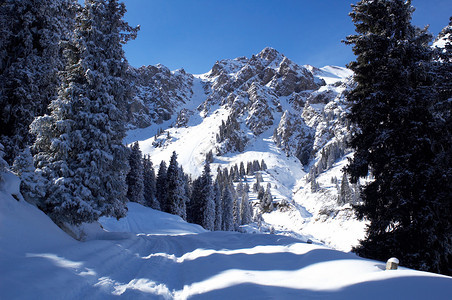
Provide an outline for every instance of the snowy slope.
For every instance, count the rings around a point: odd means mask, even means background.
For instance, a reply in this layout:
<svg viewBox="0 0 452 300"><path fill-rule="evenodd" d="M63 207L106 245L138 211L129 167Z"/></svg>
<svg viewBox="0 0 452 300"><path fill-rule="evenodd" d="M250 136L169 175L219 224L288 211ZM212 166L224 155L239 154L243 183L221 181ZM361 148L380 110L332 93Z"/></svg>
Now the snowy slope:
<svg viewBox="0 0 452 300"><path fill-rule="evenodd" d="M14 199L10 192L0 191L0 299L217 299L230 299L237 296L241 299L320 299L449 299L452 292L452 278L444 276L401 268L395 271L384 271L384 263L360 258L352 254L340 252L317 245L307 244L296 239L277 235L245 234L230 232L206 232L197 225L188 224L176 217L134 204L130 204L128 217L120 221L105 218L100 221L105 230L88 230L87 241L81 242L73 240L52 223L48 217L28 203ZM14 191L18 185L10 177L5 186Z"/></svg>
<svg viewBox="0 0 452 300"><path fill-rule="evenodd" d="M322 79L324 80L326 84L333 84L353 75L352 71L346 68L335 66L326 66L321 68L317 68L313 66L309 65L304 66L309 69L317 78Z"/></svg>

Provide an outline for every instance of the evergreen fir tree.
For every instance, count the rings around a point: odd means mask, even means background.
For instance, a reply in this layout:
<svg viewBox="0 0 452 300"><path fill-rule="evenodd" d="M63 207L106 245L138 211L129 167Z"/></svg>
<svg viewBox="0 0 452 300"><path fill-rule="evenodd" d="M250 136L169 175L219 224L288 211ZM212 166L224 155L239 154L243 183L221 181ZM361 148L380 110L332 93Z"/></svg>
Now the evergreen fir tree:
<svg viewBox="0 0 452 300"><path fill-rule="evenodd" d="M29 147L27 147L16 156L13 165L11 169L14 173L18 175L21 181L20 185L20 189L21 193L26 201L35 205L40 208L44 206L46 191L46 184L47 182L40 172L36 172L36 170L33 164L33 158Z"/></svg>
<svg viewBox="0 0 452 300"><path fill-rule="evenodd" d="M270 190L271 186L269 182L265 191L261 197L260 202L261 211L266 212L271 212L273 209L273 197Z"/></svg>
<svg viewBox="0 0 452 300"><path fill-rule="evenodd" d="M239 172L240 177L246 176L244 175L246 174L244 165L243 160L241 163L240 161Z"/></svg>
<svg viewBox="0 0 452 300"><path fill-rule="evenodd" d="M186 206L187 208L187 205L191 198L192 190L192 182L191 175L184 172L182 167L180 167L182 173L184 178L184 185L185 193L187 197L187 201Z"/></svg>
<svg viewBox="0 0 452 300"><path fill-rule="evenodd" d="M159 204L162 211L167 212L169 211L168 198L168 192L167 194L168 188L167 173L167 169L165 161L161 161L158 172L156 180L156 198Z"/></svg>
<svg viewBox="0 0 452 300"><path fill-rule="evenodd" d="M248 193L243 190L241 197L240 211L241 217L241 225L243 225L248 224L252 222L252 209L250 204L249 201Z"/></svg>
<svg viewBox="0 0 452 300"><path fill-rule="evenodd" d="M444 274L452 275L452 200L452 158L452 16L448 25L439 34L438 39L444 40L444 47L436 49L434 59L435 81L434 85L436 94L436 98L434 104L431 108L434 116L432 134L433 132L432 143L435 156L434 161L429 171L425 171L430 174L429 185L431 187L429 196L433 201L437 203L436 208L435 215L440 217L434 219L436 229L433 243L435 243L435 251L431 254L436 256L436 266L431 269Z"/></svg>
<svg viewBox="0 0 452 300"><path fill-rule="evenodd" d="M241 210L240 212L241 204L241 197L239 197L235 196L233 202L233 217L234 229L237 230L238 230L240 225L241 225Z"/></svg>
<svg viewBox="0 0 452 300"><path fill-rule="evenodd" d="M187 220L188 222L197 224L201 225L202 223L202 207L201 202L199 196L201 193L201 177L199 177L193 181L192 186L192 190L189 203L187 205Z"/></svg>
<svg viewBox="0 0 452 300"><path fill-rule="evenodd" d="M338 199L338 203L341 205L348 203L351 203L352 201L353 196L352 191L348 182L348 179L346 174L344 171L342 178L340 187L339 192Z"/></svg>
<svg viewBox="0 0 452 300"><path fill-rule="evenodd" d="M253 162L253 168L256 172L262 170L261 165L260 166L259 161L255 160Z"/></svg>
<svg viewBox="0 0 452 300"><path fill-rule="evenodd" d="M139 147L138 142L134 142L130 147L129 163L130 169L129 173L127 174L126 181L128 186L127 197L129 201L138 203L145 204L144 199L144 185L143 170L142 153Z"/></svg>
<svg viewBox="0 0 452 300"><path fill-rule="evenodd" d="M230 188L227 184L223 189L222 194L222 200L221 198L223 210L222 225L222 230L227 231L233 231L234 229L233 208L233 199L231 193Z"/></svg>
<svg viewBox="0 0 452 300"><path fill-rule="evenodd" d="M250 191L250 187L247 181L244 186L244 191L245 193L249 193Z"/></svg>
<svg viewBox="0 0 452 300"><path fill-rule="evenodd" d="M253 186L253 191L254 193L258 193L260 189L261 185L259 184L263 181L262 174L259 172L257 172L255 176L256 180L255 184Z"/></svg>
<svg viewBox="0 0 452 300"><path fill-rule="evenodd" d="M169 213L177 215L181 217L185 220L186 218L186 207L187 197L185 189L184 175L178 165L177 160L177 156L176 152L173 152L170 161L167 172L167 180L168 184L167 197L168 204L167 208Z"/></svg>
<svg viewBox="0 0 452 300"><path fill-rule="evenodd" d="M194 181L193 185L193 189L189 207L188 218L189 222L193 222L202 226L208 230L215 230L215 202L214 197L212 180L210 170L210 164L206 161L202 175Z"/></svg>
<svg viewBox="0 0 452 300"><path fill-rule="evenodd" d="M349 100L352 104L349 118L359 129L352 135L351 146L356 152L347 169L353 183L372 172L375 179L362 188L362 204L356 207L359 218L365 218L370 221L366 238L354 251L363 256L381 260L394 256L403 258L404 266L437 272L450 269L441 258L450 254L450 232L444 232L441 210L441 201L435 197L438 193L430 175L435 155L433 151L432 116L430 109L432 102L431 54L428 44L430 37L426 32L411 25L412 6L411 1L399 0L363 0L354 5L351 15L358 34L347 37L347 43L352 45L358 60L348 65L353 70L356 87L349 95Z"/></svg>
<svg viewBox="0 0 452 300"><path fill-rule="evenodd" d="M210 166L209 162L206 162L201 179L202 177L202 196L201 198L203 202L203 221L202 225L205 229L210 230L214 230L215 216L215 206L212 181L210 170Z"/></svg>
<svg viewBox="0 0 452 300"><path fill-rule="evenodd" d="M253 164L250 162L248 162L247 165L247 175L253 175L254 173Z"/></svg>
<svg viewBox="0 0 452 300"><path fill-rule="evenodd" d="M144 157L143 158L143 171L144 193L144 205L152 208L160 211L160 205L156 197L156 180L155 171L149 155Z"/></svg>
<svg viewBox="0 0 452 300"><path fill-rule="evenodd" d="M73 38L65 46L65 56L67 60L63 81L59 89L59 97L50 104L51 115L37 118L31 125L31 130L37 137L33 147L35 153L34 160L38 170L48 179L47 198L44 209L57 223L79 224L96 220L101 216L112 216L119 218L126 214L127 187L125 178L128 171L128 150L122 143L125 133L125 121L121 110L126 104L129 90L125 80L127 65L122 47L123 43L135 36L136 31L123 21L125 6L115 1L86 0L84 7L77 13Z"/></svg>
<svg viewBox="0 0 452 300"><path fill-rule="evenodd" d="M218 177L217 175L217 179L214 184L213 188L215 207L215 217L214 230L218 231L223 229L222 228L223 208L221 198L221 190L220 186L218 182Z"/></svg>
<svg viewBox="0 0 452 300"><path fill-rule="evenodd" d="M3 183L4 179L4 173L6 173L8 165L7 163L3 158L5 154L4 150L4 146L0 143L0 183Z"/></svg>
<svg viewBox="0 0 452 300"><path fill-rule="evenodd" d="M210 163L212 163L214 160L214 158L212 150L210 150L206 155L206 161Z"/></svg>
<svg viewBox="0 0 452 300"><path fill-rule="evenodd" d="M264 198L265 192L265 191L264 187L260 186L259 187L259 188L257 192L257 199L261 201L259 202L262 202Z"/></svg>
<svg viewBox="0 0 452 300"><path fill-rule="evenodd" d="M261 169L262 171L266 171L267 170L267 166L263 158L261 161Z"/></svg>
<svg viewBox="0 0 452 300"><path fill-rule="evenodd" d="M29 133L29 126L35 116L41 116L47 112L47 107L51 100L56 98L59 84L58 71L63 70L63 60L61 48L59 42L68 39L68 34L72 29L73 9L75 1L65 0L48 1L44 0L4 0L0 5L0 125L1 129L0 140L5 146L5 158L11 166L16 155L27 146L33 142L33 138Z"/></svg>

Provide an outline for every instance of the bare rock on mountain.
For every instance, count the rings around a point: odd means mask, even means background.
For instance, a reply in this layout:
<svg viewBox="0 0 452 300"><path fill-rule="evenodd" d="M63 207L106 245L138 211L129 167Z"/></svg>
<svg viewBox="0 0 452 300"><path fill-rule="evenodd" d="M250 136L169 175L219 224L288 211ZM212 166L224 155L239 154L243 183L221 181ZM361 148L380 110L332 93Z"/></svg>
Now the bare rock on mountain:
<svg viewBox="0 0 452 300"><path fill-rule="evenodd" d="M129 79L135 90L135 97L129 101L128 110L128 119L131 127L143 128L149 126L153 123L160 123L171 118L172 115L176 113L177 107L189 100L192 94L193 75L186 73L183 69L172 72L162 65L141 67L137 69L132 67L129 68Z"/></svg>
<svg viewBox="0 0 452 300"><path fill-rule="evenodd" d="M278 147L282 149L286 154L288 156L294 156L298 158L303 165L307 164L312 154L313 138L315 131L306 125L301 117L301 116L291 113L286 110L281 118L278 127L274 130L273 139Z"/></svg>
<svg viewBox="0 0 452 300"><path fill-rule="evenodd" d="M248 90L249 99L248 112L248 116L246 119L246 124L252 131L255 135L259 135L269 128L273 123L273 116L272 112L273 110L269 104L270 100L275 100L276 97L270 92L266 91L267 90L254 82Z"/></svg>

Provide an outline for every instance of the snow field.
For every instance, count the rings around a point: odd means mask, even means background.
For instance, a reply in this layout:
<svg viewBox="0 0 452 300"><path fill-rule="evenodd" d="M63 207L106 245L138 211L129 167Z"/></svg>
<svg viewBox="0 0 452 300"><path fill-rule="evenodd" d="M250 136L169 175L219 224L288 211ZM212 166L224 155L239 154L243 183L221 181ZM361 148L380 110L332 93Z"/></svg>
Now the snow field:
<svg viewBox="0 0 452 300"><path fill-rule="evenodd" d="M1 191L0 196L0 299L7 299L193 299L230 299L235 296L244 299L364 299L426 299L448 299L452 290L452 278L444 276L401 268L395 271L384 271L384 263L360 258L352 254L337 251L318 245L308 244L290 237L268 234L243 234L232 232L207 232L198 226L186 223L178 217L130 203L128 216L120 221L110 218L101 218L102 229L93 225L86 227L87 238L85 242L75 241L53 224L47 216L28 203L14 199L11 194Z"/></svg>

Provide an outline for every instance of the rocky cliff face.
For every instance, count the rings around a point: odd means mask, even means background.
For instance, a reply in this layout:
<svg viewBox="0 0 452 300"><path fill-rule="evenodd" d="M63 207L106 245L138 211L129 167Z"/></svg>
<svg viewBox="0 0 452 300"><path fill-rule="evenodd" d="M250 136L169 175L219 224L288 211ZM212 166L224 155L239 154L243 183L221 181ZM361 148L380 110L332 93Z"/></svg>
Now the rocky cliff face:
<svg viewBox="0 0 452 300"><path fill-rule="evenodd" d="M193 75L186 73L183 69L172 72L163 65L157 65L137 68L129 67L129 80L135 89L135 97L129 102L128 109L128 119L131 128L144 128L156 123L159 124L169 119L175 114L179 112L177 108L189 100L192 94Z"/></svg>

